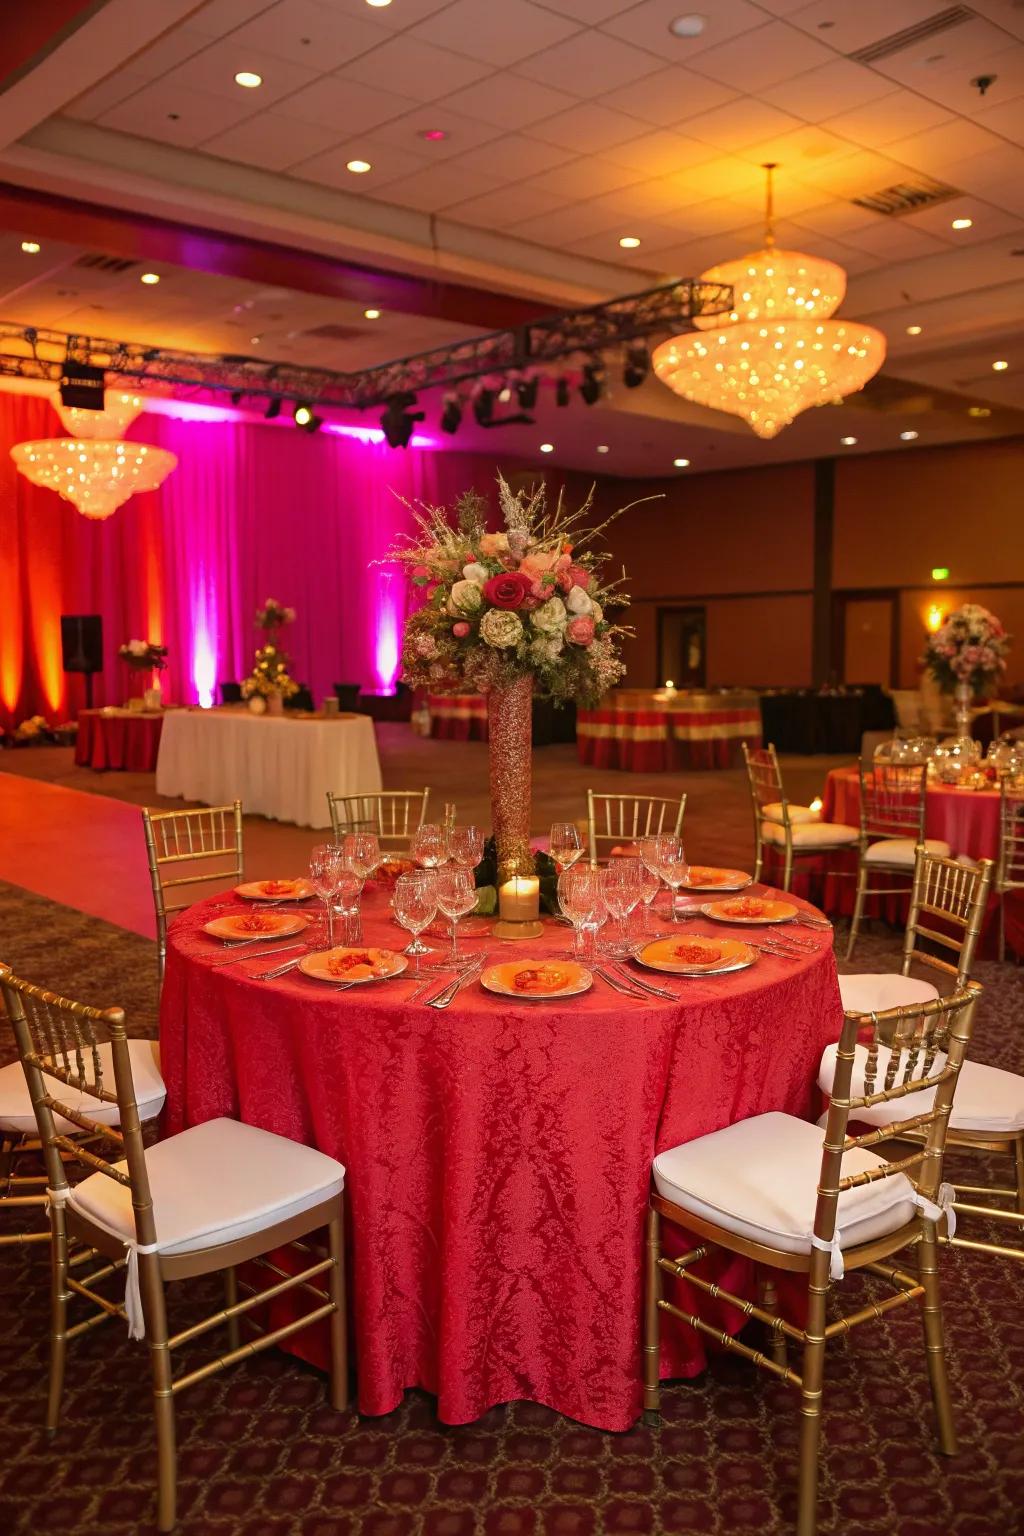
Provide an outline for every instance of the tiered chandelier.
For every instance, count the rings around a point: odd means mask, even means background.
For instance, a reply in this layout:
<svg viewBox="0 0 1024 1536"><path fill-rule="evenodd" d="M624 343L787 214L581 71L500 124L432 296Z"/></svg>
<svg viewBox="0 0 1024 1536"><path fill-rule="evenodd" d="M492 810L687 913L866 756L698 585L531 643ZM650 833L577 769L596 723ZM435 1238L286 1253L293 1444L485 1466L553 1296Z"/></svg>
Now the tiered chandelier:
<svg viewBox="0 0 1024 1536"><path fill-rule="evenodd" d="M122 436L142 409L142 399L136 395L106 391L103 411L65 407L58 397L53 402L66 429L76 435L68 438L33 440L15 445L10 451L16 467L31 483L54 490L89 520L105 520L134 494L157 489L177 464L177 456L164 448L122 440Z"/></svg>
<svg viewBox="0 0 1024 1536"><path fill-rule="evenodd" d="M674 336L654 349L652 363L656 376L672 390L695 403L742 417L761 438L771 438L808 407L836 402L862 388L879 370L887 353L883 333L860 322L831 319L846 293L846 273L829 260L776 248L773 227L772 175L775 165L765 165L767 176L765 249L708 269L699 280L733 287L733 309L725 315L694 315L695 332Z"/></svg>

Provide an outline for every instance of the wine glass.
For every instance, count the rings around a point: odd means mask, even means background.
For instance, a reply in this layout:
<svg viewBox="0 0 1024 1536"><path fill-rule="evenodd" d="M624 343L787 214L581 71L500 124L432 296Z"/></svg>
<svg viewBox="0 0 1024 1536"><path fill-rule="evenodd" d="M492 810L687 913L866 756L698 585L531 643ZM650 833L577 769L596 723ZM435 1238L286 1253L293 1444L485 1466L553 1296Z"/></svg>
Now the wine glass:
<svg viewBox="0 0 1024 1536"><path fill-rule="evenodd" d="M679 894L680 888L687 884L689 876L689 869L683 844L675 839L669 839L661 850L659 860L659 875L671 889L671 918L676 922L684 920L688 909L680 903Z"/></svg>
<svg viewBox="0 0 1024 1536"><path fill-rule="evenodd" d="M484 836L482 830L472 825L462 827L455 827L450 830L448 836L448 851L450 859L460 868L473 869L479 864L483 854Z"/></svg>
<svg viewBox="0 0 1024 1536"><path fill-rule="evenodd" d="M661 887L660 861L662 849L677 840L669 834L652 834L639 839L638 849L643 867L656 880L656 885L651 895L646 894L649 887L645 886L644 900L647 905L647 913L649 918L652 905Z"/></svg>
<svg viewBox="0 0 1024 1536"><path fill-rule="evenodd" d="M642 857L639 863L639 876L643 909L643 933L649 933L653 930L652 915L653 904L661 889L661 878L656 868L651 868Z"/></svg>
<svg viewBox="0 0 1024 1536"><path fill-rule="evenodd" d="M346 945L362 944L363 940L359 904L364 882L364 878L351 857L343 853L340 867L335 895L338 910L343 919L344 927L342 942Z"/></svg>
<svg viewBox="0 0 1024 1536"><path fill-rule="evenodd" d="M582 856L583 850L578 829L573 822L554 822L551 827L549 837L549 852L551 857L563 871L572 867Z"/></svg>
<svg viewBox="0 0 1024 1536"><path fill-rule="evenodd" d="M401 875L395 883L393 905L396 918L400 925L413 935L413 940L403 953L414 957L414 974L417 978L420 973L420 956L431 953L428 946L422 943L420 935L433 919L436 914L438 902L437 887L437 877L433 870L418 870Z"/></svg>
<svg viewBox="0 0 1024 1536"><path fill-rule="evenodd" d="M615 958L625 958L632 954L633 948L629 938L627 920L641 898L642 889L640 875L642 867L640 860L632 857L620 857L612 860L602 874L602 885L605 902L609 913L617 922L619 931L617 936L604 939L604 952Z"/></svg>
<svg viewBox="0 0 1024 1536"><path fill-rule="evenodd" d="M410 850L413 860L426 869L435 869L445 863L447 858L447 837L442 825L423 823L415 831L411 841Z"/></svg>
<svg viewBox="0 0 1024 1536"><path fill-rule="evenodd" d="M353 870L363 883L376 870L381 861L381 850L377 834L362 832L345 834L342 843L343 851Z"/></svg>
<svg viewBox="0 0 1024 1536"><path fill-rule="evenodd" d="M340 878L343 856L341 847L333 842L314 846L310 856L309 878L324 905L323 937L330 949L334 945L332 904Z"/></svg>
<svg viewBox="0 0 1024 1536"><path fill-rule="evenodd" d="M578 960L593 959L595 935L605 912L604 900L601 887L601 872L588 866L563 869L558 878L557 889L560 908L574 927L574 955Z"/></svg>
<svg viewBox="0 0 1024 1536"><path fill-rule="evenodd" d="M437 904L441 912L451 920L451 946L448 960L453 963L458 962L457 931L459 918L472 911L477 899L475 882L471 868L447 867L437 874Z"/></svg>

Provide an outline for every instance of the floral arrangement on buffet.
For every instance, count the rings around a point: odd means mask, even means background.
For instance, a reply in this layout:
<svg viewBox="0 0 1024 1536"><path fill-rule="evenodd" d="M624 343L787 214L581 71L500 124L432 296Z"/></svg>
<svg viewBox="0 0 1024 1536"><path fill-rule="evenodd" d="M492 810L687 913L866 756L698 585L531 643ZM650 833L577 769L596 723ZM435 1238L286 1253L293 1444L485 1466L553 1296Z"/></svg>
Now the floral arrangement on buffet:
<svg viewBox="0 0 1024 1536"><path fill-rule="evenodd" d="M276 634L284 625L295 622L297 612L292 608L281 604L273 598L268 598L257 612L255 618L255 624L258 629Z"/></svg>
<svg viewBox="0 0 1024 1536"><path fill-rule="evenodd" d="M254 712L261 712L269 706L273 713L282 707L284 699L294 696L299 690L299 686L289 674L290 658L277 644L280 628L296 619L295 610L279 603L274 599L267 599L255 615L255 626L264 632L265 641L255 652L253 670L241 685L241 692Z"/></svg>
<svg viewBox="0 0 1024 1536"><path fill-rule="evenodd" d="M978 696L996 684L1006 669L1010 640L1000 620L986 608L975 604L965 604L946 617L939 629L928 637L922 664L945 693L969 689L972 695Z"/></svg>
<svg viewBox="0 0 1024 1536"><path fill-rule="evenodd" d="M489 693L529 676L538 692L555 699L594 703L624 675L615 637L628 632L605 617L606 606L629 603L618 582L605 582L600 569L607 557L589 547L611 519L588 531L582 527L593 503L590 496L577 512L567 512L560 496L555 510L548 512L544 488L514 493L499 473L499 498L507 529L495 533L486 529L486 504L473 490L456 502L454 521L447 509L416 510L418 533L390 556L401 561L427 600L406 621L402 662L404 680L412 686Z"/></svg>
<svg viewBox="0 0 1024 1536"><path fill-rule="evenodd" d="M132 670L164 670L167 665L168 648L147 640L132 639L118 647L118 655Z"/></svg>

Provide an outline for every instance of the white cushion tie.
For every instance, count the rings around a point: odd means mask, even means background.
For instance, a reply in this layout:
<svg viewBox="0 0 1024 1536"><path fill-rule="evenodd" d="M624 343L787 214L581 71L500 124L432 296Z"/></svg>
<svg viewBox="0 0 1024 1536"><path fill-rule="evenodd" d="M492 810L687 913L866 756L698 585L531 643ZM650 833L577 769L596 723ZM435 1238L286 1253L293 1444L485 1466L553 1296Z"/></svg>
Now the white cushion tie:
<svg viewBox="0 0 1024 1536"><path fill-rule="evenodd" d="M832 1239L828 1242L811 1232L810 1241L813 1248L830 1253L830 1278L837 1281L844 1279L845 1269L845 1263L842 1248L842 1238L840 1230L836 1227Z"/></svg>
<svg viewBox="0 0 1024 1536"><path fill-rule="evenodd" d="M90 1212L88 1219L122 1241L127 1252L126 1282L124 1303L128 1327L129 1337L134 1340L145 1339L145 1322L138 1273L138 1257L140 1253L151 1254L159 1251L160 1244L141 1245L97 1221L96 1215ZM69 1204L74 1208L73 1189L66 1187L57 1191L47 1187L46 1194L51 1205L60 1209Z"/></svg>
<svg viewBox="0 0 1024 1536"><path fill-rule="evenodd" d="M911 1198L913 1203L930 1221L937 1222L945 1215L947 1226L947 1234L950 1238L955 1234L957 1219L954 1207L956 1192L953 1185L945 1181L939 1184L936 1201L932 1201L916 1190Z"/></svg>

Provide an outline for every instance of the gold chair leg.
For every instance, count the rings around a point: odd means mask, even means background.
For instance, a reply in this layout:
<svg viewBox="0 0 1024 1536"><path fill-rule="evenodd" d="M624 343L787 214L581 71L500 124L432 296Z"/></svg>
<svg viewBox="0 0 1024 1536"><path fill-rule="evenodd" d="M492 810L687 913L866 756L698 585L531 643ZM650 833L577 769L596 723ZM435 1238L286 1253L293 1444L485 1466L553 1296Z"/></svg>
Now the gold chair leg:
<svg viewBox="0 0 1024 1536"><path fill-rule="evenodd" d="M918 1269L924 1293L922 1300L922 1314L928 1370L938 1429L939 1450L946 1455L956 1455L957 1444L946 1364L944 1333L938 1279L935 1224L922 1219L924 1234L918 1248Z"/></svg>
<svg viewBox="0 0 1024 1536"><path fill-rule="evenodd" d="M660 1422L660 1324L661 1272L658 1263L660 1256L660 1218L657 1211L648 1207L645 1228L645 1279L643 1369L643 1417L646 1424L656 1427Z"/></svg>
<svg viewBox="0 0 1024 1536"><path fill-rule="evenodd" d="M793 869L794 856L792 843L791 839L787 839L785 854L783 888L784 892L788 893L790 891Z"/></svg>
<svg viewBox="0 0 1024 1536"><path fill-rule="evenodd" d="M329 1293L335 1309L330 1318L330 1347L331 1355L330 1396L331 1406L338 1411L344 1411L348 1405L347 1311L346 1302L344 1236L343 1217L341 1213L328 1226L328 1245L333 1267L329 1273Z"/></svg>
<svg viewBox="0 0 1024 1536"><path fill-rule="evenodd" d="M851 920L846 955L847 960L851 959L858 936L866 902L868 878L867 868L862 857L859 863L854 911Z"/></svg>
<svg viewBox="0 0 1024 1536"><path fill-rule="evenodd" d="M143 1300L147 1341L150 1353L158 1459L158 1509L157 1528L162 1534L172 1531L176 1522L176 1446L174 1401L171 1388L172 1372L169 1346L164 1287L157 1256L139 1255L140 1283Z"/></svg>
<svg viewBox="0 0 1024 1536"><path fill-rule="evenodd" d="M798 1503L796 1536L816 1536L820 1437L825 1348L826 1299L829 1287L828 1274L829 1256L816 1251L812 1256L811 1274L809 1278L807 1319L802 1368Z"/></svg>
<svg viewBox="0 0 1024 1536"><path fill-rule="evenodd" d="M779 1316L778 1291L773 1272L759 1267L757 1277L759 1303L764 1310L773 1316ZM785 1367L788 1362L787 1346L785 1336L780 1330L769 1329L768 1350L769 1357L776 1364Z"/></svg>
<svg viewBox="0 0 1024 1536"><path fill-rule="evenodd" d="M67 1237L65 1215L63 1207L55 1206L51 1208L51 1322L49 1379L46 1430L52 1434L58 1427L65 1372L67 1345L67 1311L70 1295L67 1284Z"/></svg>
<svg viewBox="0 0 1024 1536"><path fill-rule="evenodd" d="M1024 1214L1024 1133L1014 1138L1013 1153L1015 1167L1016 1199L1016 1207L1018 1212Z"/></svg>
<svg viewBox="0 0 1024 1536"><path fill-rule="evenodd" d="M998 961L1001 963L1005 961L1006 955L1005 910L1005 892L1000 892L998 896Z"/></svg>
<svg viewBox="0 0 1024 1536"><path fill-rule="evenodd" d="M239 1295L236 1270L233 1266L224 1270L223 1277L225 1304L229 1307L236 1305L239 1299ZM232 1351L239 1348L241 1341L239 1317L230 1318L227 1326L229 1347Z"/></svg>
<svg viewBox="0 0 1024 1536"><path fill-rule="evenodd" d="M753 876L753 883L760 883L763 864L763 854L764 852L762 839L758 836L756 840L755 855L755 862Z"/></svg>

